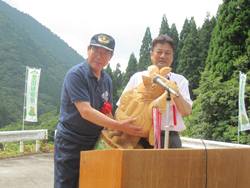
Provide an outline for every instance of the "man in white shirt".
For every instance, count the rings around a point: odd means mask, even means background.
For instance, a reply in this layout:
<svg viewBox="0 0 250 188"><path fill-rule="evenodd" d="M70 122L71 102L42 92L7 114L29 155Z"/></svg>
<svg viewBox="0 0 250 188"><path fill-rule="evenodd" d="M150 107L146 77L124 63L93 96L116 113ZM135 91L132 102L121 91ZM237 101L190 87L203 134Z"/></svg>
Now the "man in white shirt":
<svg viewBox="0 0 250 188"><path fill-rule="evenodd" d="M166 129L166 126L169 126L169 148L181 148L181 142L179 132L183 131L185 128L184 122L182 117L190 115L192 111L192 100L190 99L190 95L188 86L189 84L187 79L182 75L171 72L167 75L168 80L175 82L178 87L179 91L178 92L179 96L171 96L172 98L173 104L176 108L176 113L172 113L172 105L170 110L168 110L169 114L162 114L162 125L161 142L164 143L164 131L162 131ZM156 65L158 68L169 67L171 66L173 62L174 46L172 38L166 35L161 35L156 38L152 41L151 60L152 64ZM133 75L130 79L128 83L123 92L133 89L139 85L142 81L142 75L148 75L148 71L141 71L143 72L138 72ZM143 137L140 142L146 149L151 147ZM161 148L165 146L162 143ZM175 121L175 126L173 121Z"/></svg>

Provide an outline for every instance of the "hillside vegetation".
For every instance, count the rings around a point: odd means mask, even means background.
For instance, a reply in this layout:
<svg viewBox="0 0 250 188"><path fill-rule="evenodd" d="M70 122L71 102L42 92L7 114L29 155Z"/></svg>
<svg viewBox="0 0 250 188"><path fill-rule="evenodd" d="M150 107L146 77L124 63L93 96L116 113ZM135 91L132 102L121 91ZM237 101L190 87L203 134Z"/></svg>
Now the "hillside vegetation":
<svg viewBox="0 0 250 188"><path fill-rule="evenodd" d="M24 92L26 66L41 68L41 75L39 91L38 107L39 115L58 108L61 87L64 75L70 67L84 60L79 54L71 48L62 40L48 29L29 16L9 6L0 0L0 89L0 128L12 122L22 119Z"/></svg>

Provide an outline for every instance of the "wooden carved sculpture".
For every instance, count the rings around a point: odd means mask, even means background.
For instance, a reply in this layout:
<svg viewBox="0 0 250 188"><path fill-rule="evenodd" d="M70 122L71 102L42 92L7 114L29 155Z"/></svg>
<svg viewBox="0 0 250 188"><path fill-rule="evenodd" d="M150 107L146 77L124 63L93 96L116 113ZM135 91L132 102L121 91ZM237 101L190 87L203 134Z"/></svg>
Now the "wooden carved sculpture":
<svg viewBox="0 0 250 188"><path fill-rule="evenodd" d="M171 71L171 68L165 67L159 70L157 66L153 65L148 67L149 76L142 76L143 83L142 83L135 88L124 93L122 95L120 99L120 104L116 111L115 115L115 119L120 120L131 118L136 118L135 125L142 126L146 137L151 145L155 144L154 143L154 132L152 124L152 108L157 106L162 114L166 109L166 93L164 89L156 84L153 83L153 78L158 75L164 82L172 88L176 90L176 85L170 81L165 78L167 74ZM120 132L109 130L103 130L102 135L103 139L110 145L115 148L139 148L138 144L140 137L133 136Z"/></svg>

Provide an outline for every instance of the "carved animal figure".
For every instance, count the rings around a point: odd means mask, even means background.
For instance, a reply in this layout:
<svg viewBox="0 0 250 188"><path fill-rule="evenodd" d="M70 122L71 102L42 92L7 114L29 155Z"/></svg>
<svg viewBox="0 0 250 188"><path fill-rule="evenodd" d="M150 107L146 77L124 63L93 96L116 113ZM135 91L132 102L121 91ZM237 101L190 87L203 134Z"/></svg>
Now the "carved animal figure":
<svg viewBox="0 0 250 188"><path fill-rule="evenodd" d="M148 67L149 76L142 76L143 82L133 89L127 91L123 93L120 99L120 104L116 111L115 115L115 119L120 120L131 118L136 118L135 125L142 126L146 137L151 145L155 144L154 143L154 132L152 124L152 108L157 106L162 114L166 109L166 93L164 89L156 84L153 83L153 78L159 75L163 82L165 83L175 90L177 86L170 81L165 78L167 74L171 71L171 68L165 67L159 70L157 66L153 65ZM141 148L138 144L140 137L132 136L121 132L109 130L103 130L102 135L103 139L110 145L115 148L124 148L128 149L135 148Z"/></svg>

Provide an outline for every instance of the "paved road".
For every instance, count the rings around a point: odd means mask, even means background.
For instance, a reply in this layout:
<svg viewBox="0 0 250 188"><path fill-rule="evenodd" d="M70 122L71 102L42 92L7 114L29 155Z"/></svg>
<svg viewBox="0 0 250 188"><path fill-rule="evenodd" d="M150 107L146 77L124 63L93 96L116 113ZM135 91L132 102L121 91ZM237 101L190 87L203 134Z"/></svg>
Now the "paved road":
<svg viewBox="0 0 250 188"><path fill-rule="evenodd" d="M4 159L0 159L0 188L53 188L53 153L46 153L44 154L37 154L33 155L14 158Z"/></svg>

